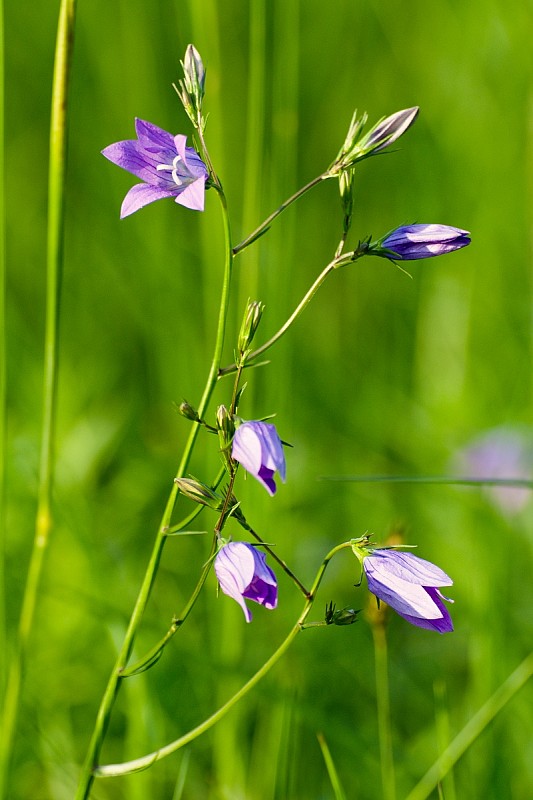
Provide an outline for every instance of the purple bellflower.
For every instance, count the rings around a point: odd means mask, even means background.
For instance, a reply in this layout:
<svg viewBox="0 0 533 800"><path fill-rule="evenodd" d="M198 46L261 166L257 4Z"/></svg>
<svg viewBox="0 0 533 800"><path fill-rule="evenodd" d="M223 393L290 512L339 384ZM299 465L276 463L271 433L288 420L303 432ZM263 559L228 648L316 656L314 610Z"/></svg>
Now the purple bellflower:
<svg viewBox="0 0 533 800"><path fill-rule="evenodd" d="M400 615L415 626L444 633L453 631L453 624L449 613L442 600L452 601L442 595L438 587L452 585L453 581L437 566L410 553L384 549L373 549L369 555L363 556L363 568L366 575L369 589L379 599L386 603Z"/></svg>
<svg viewBox="0 0 533 800"><path fill-rule="evenodd" d="M232 457L242 465L248 472L261 482L272 497L275 493L277 488L273 476L277 470L282 481L285 482L286 470L285 458L281 441L274 425L258 421L249 421L241 424L237 429L233 440L232 451Z"/></svg>
<svg viewBox="0 0 533 800"><path fill-rule="evenodd" d="M175 136L148 122L136 118L135 125L138 140L126 140L109 145L101 152L107 159L144 181L132 187L125 196L121 209L121 218L128 216L146 205L160 199L174 197L176 202L190 209L203 211L204 205L205 186L208 175L206 166L194 149L186 146L186 136L179 134Z"/></svg>
<svg viewBox="0 0 533 800"><path fill-rule="evenodd" d="M484 432L473 440L457 454L454 460L453 469L474 479L488 481L501 479L516 480L517 484L523 482L523 487L506 485L487 486L486 490L491 499L502 513L512 515L523 510L531 500L531 482L533 478L533 438L531 429L507 426L501 426Z"/></svg>
<svg viewBox="0 0 533 800"><path fill-rule="evenodd" d="M469 232L455 227L437 224L413 224L399 227L369 247L368 254L376 255L388 258L392 260L417 260L442 255L462 248L468 245L471 241Z"/></svg>
<svg viewBox="0 0 533 800"><path fill-rule="evenodd" d="M271 610L277 607L277 585L276 576L266 563L266 554L249 544L241 542L229 542L220 549L215 557L214 568L220 587L224 593L235 600L242 608L247 622L252 621L252 615L245 602L245 598L260 604Z"/></svg>

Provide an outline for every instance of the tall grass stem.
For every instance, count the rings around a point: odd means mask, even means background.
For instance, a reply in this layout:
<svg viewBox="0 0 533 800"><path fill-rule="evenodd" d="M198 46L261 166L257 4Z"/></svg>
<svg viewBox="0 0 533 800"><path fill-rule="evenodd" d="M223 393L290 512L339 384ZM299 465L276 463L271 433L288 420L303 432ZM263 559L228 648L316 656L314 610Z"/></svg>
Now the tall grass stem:
<svg viewBox="0 0 533 800"><path fill-rule="evenodd" d="M54 469L54 449L58 364L59 313L63 247L65 181L67 154L67 101L72 58L76 0L62 0L60 7L54 65L50 133L46 270L46 306L44 352L43 409L38 496L34 539L22 603L17 636L10 663L6 687L0 750L0 797L6 797L7 778L20 701L21 688L45 554L52 526L52 492Z"/></svg>

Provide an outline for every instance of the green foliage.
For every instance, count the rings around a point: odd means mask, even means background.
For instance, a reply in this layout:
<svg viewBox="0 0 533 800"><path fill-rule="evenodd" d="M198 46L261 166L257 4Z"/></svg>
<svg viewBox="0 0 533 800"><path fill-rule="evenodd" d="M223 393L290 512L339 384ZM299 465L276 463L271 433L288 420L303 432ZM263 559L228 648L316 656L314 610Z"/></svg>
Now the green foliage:
<svg viewBox="0 0 533 800"><path fill-rule="evenodd" d="M275 411L279 435L294 446L287 451L288 479L273 502L252 479L237 486L249 521L306 583L330 546L371 530L379 541L396 529L454 578L454 633L440 637L392 617L387 629L391 725L398 797L405 797L448 743L465 724L530 651L533 634L533 506L506 517L479 487L318 481L319 476L353 474L448 474L455 450L481 431L504 424L531 425L532 387L529 118L531 80L528 4L436 2L377 0L320 2L120 2L80 4L71 93L65 256L62 296L55 517L25 681L10 800L70 800L103 688L134 601L190 423L174 410L184 396L197 405L213 344L222 270L222 231L214 191L208 192L203 216L161 201L120 222L119 205L133 180L98 155L107 144L132 136L135 115L173 132L193 133L174 91L186 45L193 41L206 64L206 139L229 200L234 239L237 243L299 187L327 168L342 144L354 106L374 119L419 104L420 118L392 152L366 161L356 171L352 242L413 221L457 225L472 232L472 246L449 257L410 264L411 280L386 261L364 259L333 274L291 331L269 355L271 364L250 372L239 413L258 420ZM315 734L322 731L347 797L382 798L372 633L362 614L356 625L308 629L253 695L203 738L143 774L97 782L95 800L153 797L266 800L331 798L332 790ZM6 617L10 636L16 627L33 529L41 404L48 127L56 5L12 3L6 9L7 366L8 390ZM105 763L138 757L181 735L209 715L254 672L291 627L303 605L294 586L281 574L279 609L273 614L254 608L254 625L244 626L241 610L217 593L212 575L195 611L152 670L127 680L103 752ZM235 292L226 354L229 365L248 297L266 304L254 347L275 333L329 259L342 233L343 213L335 180L315 188L235 261ZM509 800L533 795L531 688L529 683L465 754L444 784L444 796ZM156 586L136 648L139 658L159 640L190 595L207 554L206 536L169 537ZM315 610L332 600L340 607L362 608L368 596L348 553L331 566ZM220 467L213 438L204 430L190 470L208 483ZM219 388L211 408L227 400ZM208 509L197 524L209 530Z"/></svg>

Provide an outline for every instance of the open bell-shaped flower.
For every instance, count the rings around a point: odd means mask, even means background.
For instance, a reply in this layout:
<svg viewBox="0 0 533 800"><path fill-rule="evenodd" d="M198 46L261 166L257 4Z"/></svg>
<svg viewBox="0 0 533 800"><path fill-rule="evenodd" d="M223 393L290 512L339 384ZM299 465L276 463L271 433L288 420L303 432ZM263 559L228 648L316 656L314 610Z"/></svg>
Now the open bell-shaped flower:
<svg viewBox="0 0 533 800"><path fill-rule="evenodd" d="M366 576L369 590L378 598L415 626L443 633L453 631L453 623L443 600L453 601L441 594L439 587L453 585L452 579L437 566L412 554L391 549L371 547L366 536L352 542L353 552L361 562Z"/></svg>
<svg viewBox="0 0 533 800"><path fill-rule="evenodd" d="M274 479L274 473L278 472L282 482L285 482L286 466L282 443L274 425L259 421L248 421L241 424L237 429L233 439L232 452L233 459L239 462L252 475L261 482L271 496L275 494L277 488Z"/></svg>
<svg viewBox="0 0 533 800"><path fill-rule="evenodd" d="M171 197L175 198L175 202L194 210L203 211L205 190L208 173L205 164L194 149L186 146L186 136L181 134L175 136L149 122L136 119L135 126L138 140L125 140L110 145L101 152L107 159L141 179L142 183L134 185L127 193L121 207L121 218L128 216L143 207L158 200Z"/></svg>
<svg viewBox="0 0 533 800"><path fill-rule="evenodd" d="M247 622L252 621L252 615L246 604L245 599L251 600L272 610L277 607L277 583L276 576L266 563L266 554L249 544L242 542L228 542L222 546L215 557L214 568L220 587L224 593L235 600L242 608Z"/></svg>

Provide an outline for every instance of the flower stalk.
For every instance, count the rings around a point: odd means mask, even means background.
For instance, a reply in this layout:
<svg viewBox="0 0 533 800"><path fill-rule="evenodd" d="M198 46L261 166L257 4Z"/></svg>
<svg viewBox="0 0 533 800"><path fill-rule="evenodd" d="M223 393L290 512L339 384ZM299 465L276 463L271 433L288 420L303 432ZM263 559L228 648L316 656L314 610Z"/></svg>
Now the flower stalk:
<svg viewBox="0 0 533 800"><path fill-rule="evenodd" d="M103 696L92 737L83 767L75 800L87 800L94 778L94 767L97 762L118 690L156 577L167 533L179 491L179 484L173 483L155 540L152 552L120 651ZM216 384L223 348L228 314L233 257L230 225L226 199L218 179L216 184L221 188L217 193L221 203L226 252L220 305L213 356L203 393L197 410L199 417L203 419ZM185 474L194 448L200 427L199 423L193 423L176 475L177 479ZM207 149L202 137L202 145L207 155ZM211 163L208 157L206 163Z"/></svg>

